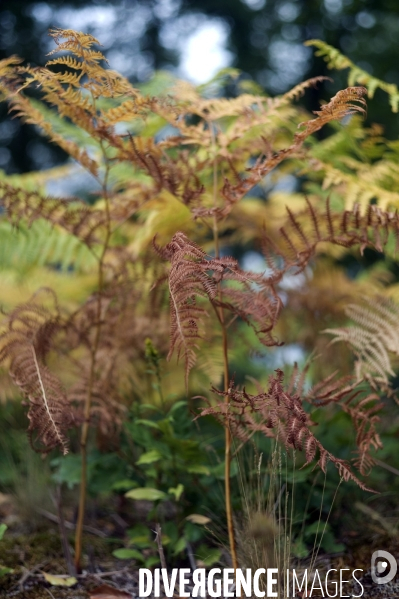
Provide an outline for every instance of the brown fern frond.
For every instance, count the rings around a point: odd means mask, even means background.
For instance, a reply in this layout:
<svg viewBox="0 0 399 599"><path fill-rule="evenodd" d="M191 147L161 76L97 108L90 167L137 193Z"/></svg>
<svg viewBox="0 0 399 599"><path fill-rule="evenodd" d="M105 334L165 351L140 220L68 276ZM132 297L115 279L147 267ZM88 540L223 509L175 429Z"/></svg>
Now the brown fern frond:
<svg viewBox="0 0 399 599"><path fill-rule="evenodd" d="M171 339L168 360L176 348L178 359L183 355L185 362L186 387L188 383L188 375L196 360L195 351L198 347L197 342L201 336L202 320L207 311L198 304L198 299L207 296L211 299L215 297L217 290L216 284L206 273L209 267L205 252L187 238L184 234L179 232L174 235L171 242L161 249L154 243L154 247L162 257L170 260L171 266L169 276L170 312L171 326L170 333Z"/></svg>
<svg viewBox="0 0 399 599"><path fill-rule="evenodd" d="M380 420L379 413L383 406L378 394L363 387L364 378L360 381L352 376L347 376L336 378L336 371L315 385L304 395L304 399L312 405L319 407L333 403L339 405L340 409L350 416L356 436L357 456L353 463L362 475L367 475L375 461L370 452L382 448L381 440L377 430L377 426Z"/></svg>
<svg viewBox="0 0 399 599"><path fill-rule="evenodd" d="M28 432L32 447L37 451L46 453L59 445L65 454L68 450L68 444L66 432L72 423L72 415L67 397L58 378L49 370L44 361L49 351L53 336L60 327L58 314L52 315L49 310L35 301L37 297L28 302L19 306L7 316L4 329L0 336L0 363L7 363L9 372L12 379L27 400L29 406L28 417L30 421ZM37 447L32 439L34 432L41 445Z"/></svg>
<svg viewBox="0 0 399 599"><path fill-rule="evenodd" d="M18 67L22 61L18 56L13 55L11 57L0 60L0 87L1 99L5 99L1 96L7 96L6 90L9 89L13 91L17 89L19 84L21 83L21 79L18 73Z"/></svg>
<svg viewBox="0 0 399 599"><path fill-rule="evenodd" d="M397 213L382 211L378 206L370 205L366 213L362 215L357 204L353 209L342 212L332 212L329 199L327 199L324 209L315 208L307 199L307 208L300 213L294 214L289 208L287 223L281 228L277 239L273 239L265 233L263 241L263 250L268 259L274 255L281 260L280 272L292 269L297 273L304 269L315 254L319 244L324 242L348 248L359 246L361 253L367 246L380 252L384 250L392 236L399 240L399 217Z"/></svg>
<svg viewBox="0 0 399 599"><path fill-rule="evenodd" d="M309 415L303 408L303 399L296 393L290 393L283 387L284 373L278 369L275 374L269 378L269 386L267 391L254 395L248 394L245 389L241 391L232 384L227 392L212 388L213 392L220 396L228 398L228 403L224 402L217 405L201 409L200 416L212 415L224 426L228 426L232 434L243 441L247 441L254 432L259 432L268 437L274 437L283 442L287 449L295 449L304 452L306 465L317 459L317 464L325 473L328 462L333 463L340 475L345 481L352 480L362 489L369 490L364 484L353 472L349 464L344 460L337 458L326 449L310 430L314 424Z"/></svg>
<svg viewBox="0 0 399 599"><path fill-rule="evenodd" d="M42 218L55 225L59 225L89 245L95 242L97 232L106 222L105 212L85 204L79 200L68 200L51 197L45 197L37 192L32 192L10 185L2 180L0 184L0 204L6 212L11 222L16 226L22 219L30 225L37 219Z"/></svg>
<svg viewBox="0 0 399 599"><path fill-rule="evenodd" d="M299 83L290 90L281 96L274 99L278 106L282 103L289 102L292 100L298 100L305 92L309 87L317 88L317 84L326 81L332 81L331 77L321 76L316 76Z"/></svg>
<svg viewBox="0 0 399 599"><path fill-rule="evenodd" d="M226 181L222 191L224 198L229 198L231 202L236 202L240 199L274 168L284 160L292 156L299 151L308 137L323 127L324 125L333 120L341 120L344 116L358 112L365 114L365 101L363 96L367 93L366 88L360 87L350 87L337 93L329 102L323 106L320 111L315 111L317 118L300 123L299 127L303 127L303 130L295 134L294 141L289 147L283 149L278 152L257 161L256 165L246 170L248 175L238 183L234 184ZM357 101L360 105L352 103Z"/></svg>
<svg viewBox="0 0 399 599"><path fill-rule="evenodd" d="M136 165L152 178L153 193L157 193L163 189L169 191L186 205L190 205L196 202L204 192L205 188L197 175L198 170L205 167L205 161L197 161L193 163L191 155L185 150L179 151L176 157L172 160L165 151L165 143L155 143L152 139L129 136L130 145L119 151L120 156ZM170 144L170 139L166 141L166 145ZM182 140L178 139L179 146Z"/></svg>
<svg viewBox="0 0 399 599"><path fill-rule="evenodd" d="M207 311L197 303L200 298L207 298L217 311L221 308L228 311L251 326L262 343L267 346L278 345L278 341L272 336L272 331L278 319L283 304L275 289L275 285L279 277L266 278L263 273L254 273L242 270L234 258L228 257L214 258L208 255L197 245L188 239L184 233L178 231L164 248L160 248L154 238L153 245L155 250L162 259L170 261L171 265L168 279L170 296L171 342L168 360L176 348L178 356L184 355L186 366L186 382L189 373L195 362L195 351L198 347L198 341L201 337L202 320ZM220 294L217 287L221 282Z"/></svg>
<svg viewBox="0 0 399 599"><path fill-rule="evenodd" d="M273 285L269 285L263 277L256 274L242 271L237 267L233 270L223 275L223 280L231 280L241 284L241 289L225 286L223 287L221 300L215 299L214 304L223 308L229 311L252 327L262 344L269 347L272 346L281 345L278 340L273 337L272 332L276 324L282 308L283 304Z"/></svg>

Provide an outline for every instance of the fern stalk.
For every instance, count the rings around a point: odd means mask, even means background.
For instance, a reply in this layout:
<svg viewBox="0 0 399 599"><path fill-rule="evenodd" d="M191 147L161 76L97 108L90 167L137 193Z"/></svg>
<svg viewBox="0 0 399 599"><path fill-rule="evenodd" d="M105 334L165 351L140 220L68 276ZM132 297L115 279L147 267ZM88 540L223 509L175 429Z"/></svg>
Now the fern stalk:
<svg viewBox="0 0 399 599"><path fill-rule="evenodd" d="M238 569L238 563L236 549L236 545L233 522L231 499L231 434L228 422L225 428L225 470L224 474L225 478L225 492L226 516L229 539L229 543L233 568ZM223 310L221 309L222 320L221 320L223 339L224 380L224 391L228 393L229 387L229 375L228 356L227 333L224 323ZM225 395L225 403L229 404L229 396Z"/></svg>
<svg viewBox="0 0 399 599"><path fill-rule="evenodd" d="M237 570L238 564L233 519L231 497L231 434L228 421L225 427L225 468L224 472L226 521L227 525L230 551L233 568ZM229 375L228 348L227 332L226 327L223 308L220 306L220 311L216 310L221 327L222 335L224 378L225 403L229 404L229 398L228 393L230 380ZM219 236L217 215L215 210L213 217L213 232L215 251L215 257L219 259ZM214 209L217 205L217 176L216 153L213 163L213 191ZM220 303L222 301L222 292L221 283L218 283ZM212 133L212 138L215 145L215 137L213 128L211 123L208 124Z"/></svg>
<svg viewBox="0 0 399 599"><path fill-rule="evenodd" d="M81 457L82 463L79 496L78 513L75 536L75 567L77 573L81 573L82 543L87 493L87 445L89 430L90 416L92 405L93 392L97 353L101 332L101 295L104 285L104 260L108 247L111 235L111 223L107 185L110 165L109 165L103 143L101 140L101 148L106 164L106 168L102 185L105 202L106 220L106 233L104 242L98 264L98 288L96 312L96 324L94 344L91 350L91 359L88 389L85 401L84 410L84 419L81 432L80 447Z"/></svg>

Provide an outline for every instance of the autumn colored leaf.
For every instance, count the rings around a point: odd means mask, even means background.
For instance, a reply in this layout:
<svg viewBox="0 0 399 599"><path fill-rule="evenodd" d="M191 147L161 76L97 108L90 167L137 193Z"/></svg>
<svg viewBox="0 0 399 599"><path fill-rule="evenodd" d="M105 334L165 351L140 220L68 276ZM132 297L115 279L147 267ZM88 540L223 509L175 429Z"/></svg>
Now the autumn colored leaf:
<svg viewBox="0 0 399 599"><path fill-rule="evenodd" d="M124 591L118 589L107 584L103 584L91 591L89 595L90 599L119 599L126 598L131 599L131 594Z"/></svg>

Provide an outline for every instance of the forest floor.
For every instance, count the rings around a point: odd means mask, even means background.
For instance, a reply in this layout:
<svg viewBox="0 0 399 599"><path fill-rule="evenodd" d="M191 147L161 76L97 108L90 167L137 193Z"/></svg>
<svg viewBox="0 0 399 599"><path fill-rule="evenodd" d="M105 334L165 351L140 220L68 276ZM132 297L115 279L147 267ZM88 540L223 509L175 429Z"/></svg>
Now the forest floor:
<svg viewBox="0 0 399 599"><path fill-rule="evenodd" d="M78 581L73 587L54 586L47 581L43 573L50 573L54 575L66 575L66 567L57 528L49 526L47 530L28 535L10 534L0 543L0 563L15 570L0 578L0 597L22 599L95 599L135 599L139 598L138 579L138 567L130 562L112 557L107 539L86 536L86 564L82 575L77 577ZM392 599L399 598L399 581L381 585L375 584L371 579L369 558L370 547L358 547L356 552L338 557L322 555L319 559L317 565L322 579L329 568L363 568L363 575L358 578L365 589L362 595L365 599ZM347 584L344 588L345 595L351 597L358 596L361 591L357 584ZM319 591L315 591L311 597L324 597ZM388 548L398 554L399 546ZM304 599L305 595L299 594L297 599ZM300 567L307 568L305 561ZM175 599L180 596L174 594Z"/></svg>
<svg viewBox="0 0 399 599"><path fill-rule="evenodd" d="M34 533L21 520L10 526L0 543L0 566L11 568L13 571L0 577L0 598L33 599L139 599L138 578L139 567L133 560L121 560L112 556L112 550L122 546L123 531L115 513L114 517L102 518L97 517L88 520L88 529L84 538L85 556L82 575L77 576L77 582L71 587L62 586L51 584L45 575L65 576L55 582L65 581L67 570L58 525L43 514L39 526ZM337 556L320 555L315 566L318 570L322 579L329 569L362 569L363 573L358 573L358 577L364 588L362 596L366 599L392 599L399 598L399 575L390 583L378 585L372 581L370 570L370 558L373 551L383 549L399 557L399 539L376 534L369 543L344 539L348 549L345 554ZM347 597L359 596L361 590L357 583L344 585L344 591ZM299 570L307 568L309 561L297 561L293 567ZM311 597L323 597L320 591L315 591ZM225 564L215 564L215 567L228 567L227 559ZM188 563L182 563L173 567L188 567ZM305 594L299 594L297 599L305 599ZM68 541L72 543L72 531ZM179 595L174 594L175 599L179 599Z"/></svg>

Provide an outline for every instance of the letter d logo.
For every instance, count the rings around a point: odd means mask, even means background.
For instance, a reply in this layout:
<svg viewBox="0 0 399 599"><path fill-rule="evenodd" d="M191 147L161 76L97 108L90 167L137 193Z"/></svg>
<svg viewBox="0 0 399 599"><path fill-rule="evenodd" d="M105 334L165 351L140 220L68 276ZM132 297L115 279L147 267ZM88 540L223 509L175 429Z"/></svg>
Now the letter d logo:
<svg viewBox="0 0 399 599"><path fill-rule="evenodd" d="M378 550L372 554L371 563L371 574L373 582L377 584L385 584L393 580L397 572L397 564L396 560L393 555L386 551L382 550ZM384 576L380 576L381 574L386 572L388 567L388 563L390 567L390 571ZM376 561L381 558L385 561Z"/></svg>

